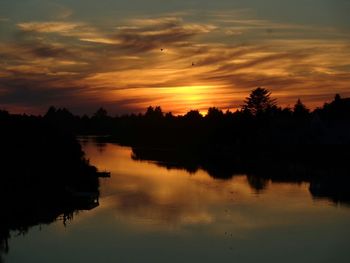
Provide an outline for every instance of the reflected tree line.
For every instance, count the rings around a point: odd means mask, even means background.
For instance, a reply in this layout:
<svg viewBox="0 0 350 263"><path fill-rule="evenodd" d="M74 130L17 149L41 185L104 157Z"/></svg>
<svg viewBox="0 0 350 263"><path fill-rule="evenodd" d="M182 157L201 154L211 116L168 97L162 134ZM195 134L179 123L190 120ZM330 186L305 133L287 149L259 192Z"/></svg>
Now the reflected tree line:
<svg viewBox="0 0 350 263"><path fill-rule="evenodd" d="M239 156L225 157L198 157L190 153L185 153L171 150L161 149L153 149L138 147L132 147L132 159L139 161L152 161L158 165L167 169L183 169L190 173L194 173L201 169L205 171L212 177L216 179L230 179L235 176L246 175L249 185L258 193L265 190L269 182L276 183L293 183L300 184L305 182L310 184L309 190L313 197L317 199L321 198L330 200L336 204L343 204L350 205L350 170L345 159L341 160L335 158L328 161L321 156L318 164L316 156L307 157L307 153L294 159L291 153L288 158L285 156L277 157L277 155L272 156L268 156L261 158L240 158Z"/></svg>
<svg viewBox="0 0 350 263"><path fill-rule="evenodd" d="M248 181L255 190L260 191L265 188L267 181L310 182L310 190L313 196L330 198L335 202L350 203L349 191L350 169L348 165L350 137L350 99L336 95L333 101L311 112L299 99L292 109L279 107L269 91L263 88L255 88L244 101L241 109L234 112L221 110L215 107L209 108L205 116L195 109L181 116L176 116L171 113L164 113L159 106L148 108L145 113L116 116L110 116L105 109L101 108L92 116L77 116L65 109L50 108L44 116L11 115L6 111L0 111L0 163L2 171L0 178L0 202L1 206L0 229L0 251L6 251L8 247L7 242L13 229L24 234L32 225L47 224L61 218L66 222L77 210L94 208L98 203L98 172L86 159L80 145L76 139L75 135L105 135L98 139L101 144L105 141L131 146L133 150L132 158L136 160L152 160L169 169L179 168L194 172L202 168L215 178L230 178L236 174L247 174Z"/></svg>
<svg viewBox="0 0 350 263"><path fill-rule="evenodd" d="M91 209L98 205L98 190L99 186L98 179L99 174L95 167L91 166L85 157L80 145L73 135L57 128L40 117L21 115L12 115L5 111L0 111L0 170L0 205L1 209L0 226L0 262L2 261L1 254L8 251L8 240L12 234L25 234L33 226L37 225L48 224L60 219L65 223L73 218L74 213L80 210Z"/></svg>
<svg viewBox="0 0 350 263"><path fill-rule="evenodd" d="M169 112L165 114L159 106L148 108L145 113L110 117L106 110L101 108L92 116L75 116L65 109L56 109L52 106L43 118L76 134L105 135L99 139L100 143L113 141L133 148L133 159L138 160L152 160L167 168L183 168L192 173L200 168L205 170L214 178L229 178L236 174L247 174L249 182L258 191L263 190L269 180L292 182L310 182L310 190L314 197L325 197L337 202L350 202L349 182L350 178L350 169L348 165L350 140L350 98L343 98L337 93L331 102L311 111L298 99L293 107L280 107L267 89L256 87L242 103L241 108L234 112L221 110L215 107L209 108L205 116L195 109L181 116L175 116Z"/></svg>

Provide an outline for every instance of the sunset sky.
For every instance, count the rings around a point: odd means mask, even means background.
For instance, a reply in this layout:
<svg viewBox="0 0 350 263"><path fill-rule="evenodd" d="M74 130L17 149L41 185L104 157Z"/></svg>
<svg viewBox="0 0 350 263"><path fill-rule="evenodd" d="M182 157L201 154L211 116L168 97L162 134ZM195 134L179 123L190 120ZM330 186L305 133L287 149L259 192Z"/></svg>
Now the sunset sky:
<svg viewBox="0 0 350 263"><path fill-rule="evenodd" d="M209 106L217 106L224 110L239 108L242 102L252 89L261 86L270 90L281 106L292 106L299 97L311 109L331 100L336 92L345 97L350 95L350 0L296 0L292 1L278 0L129 0L0 0L0 108L13 112L43 114L50 105L66 107L76 113L92 113L102 105L112 114L144 111L148 105L159 105L166 111L181 114L191 109L198 109L204 113Z"/></svg>

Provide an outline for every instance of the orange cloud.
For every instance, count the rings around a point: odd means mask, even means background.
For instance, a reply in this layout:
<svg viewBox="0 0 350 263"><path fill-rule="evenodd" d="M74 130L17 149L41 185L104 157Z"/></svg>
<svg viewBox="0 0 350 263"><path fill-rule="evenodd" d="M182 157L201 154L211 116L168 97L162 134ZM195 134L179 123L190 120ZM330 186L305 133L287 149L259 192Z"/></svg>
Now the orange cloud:
<svg viewBox="0 0 350 263"><path fill-rule="evenodd" d="M20 23L16 25L22 30L25 31L33 31L41 33L65 33L70 32L80 26L82 25L78 23L62 22L27 22L25 23Z"/></svg>
<svg viewBox="0 0 350 263"><path fill-rule="evenodd" d="M339 93L349 97L350 91L348 85L350 77L350 49L347 41L342 32L335 29L326 28L325 33L320 33L322 28L279 23L248 17L244 17L240 14L232 15L212 13L201 23L191 21L191 12L180 17L172 15L155 18L138 18L116 22L115 26L103 27L81 22L56 21L46 22L27 22L16 24L20 33L15 40L0 44L0 87L8 95L0 97L0 102L7 104L25 102L17 99L23 91L21 85L29 87L26 92L32 93L24 105L38 107L34 96L42 92L47 104L56 100L58 104L67 102L58 100L59 89L64 93L70 89L71 103L83 112L105 105L112 112L139 111L150 105L161 105L164 109L178 113L183 113L191 109L197 109L204 111L210 106L232 109L238 108L251 89L261 85L270 89L281 105L292 105L299 97L311 107L315 107ZM266 28L276 30L271 38ZM55 90L51 98L47 91L51 89ZM304 32L311 32L307 38ZM320 34L316 39L315 34Z"/></svg>

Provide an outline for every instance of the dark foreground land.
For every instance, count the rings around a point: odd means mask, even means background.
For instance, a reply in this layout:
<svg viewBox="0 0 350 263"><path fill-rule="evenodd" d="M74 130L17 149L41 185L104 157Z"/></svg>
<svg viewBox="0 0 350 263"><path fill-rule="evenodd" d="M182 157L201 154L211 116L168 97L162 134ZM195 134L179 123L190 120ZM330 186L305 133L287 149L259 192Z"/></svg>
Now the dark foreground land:
<svg viewBox="0 0 350 263"><path fill-rule="evenodd" d="M197 111L191 111L183 116L175 116L170 113L164 114L160 107L149 107L145 114L110 117L102 107L92 117L84 116L75 116L65 109L56 109L51 107L45 116L12 115L5 111L0 111L0 205L1 209L0 226L0 251L8 250L7 241L13 229L24 233L32 226L39 224L47 224L61 218L65 222L72 217L75 211L92 208L98 204L98 172L84 157L81 147L75 137L77 135L98 135L100 143L113 142L132 147L133 151L132 158L136 160L151 160L164 167L185 169L191 173L202 168L215 178L224 179L240 174L246 174L251 185L258 191L263 190L269 180L288 182L310 182L310 191L314 197L331 199L336 203L350 204L350 168L349 164L350 128L350 99L344 99L337 95L333 101L311 112L299 100L293 109L278 107L266 89L257 88L246 100L241 110L234 112L224 112L216 108L210 108L207 115L203 116Z"/></svg>
<svg viewBox="0 0 350 263"><path fill-rule="evenodd" d="M65 223L72 218L76 211L93 208L98 205L98 174L96 168L90 165L86 159L77 140L72 136L50 125L41 118L15 115L11 115L3 111L0 114L0 170L0 207L1 211L0 224L0 254L8 251L8 241L12 230L24 235L30 227L41 224L48 224L57 220L61 220Z"/></svg>

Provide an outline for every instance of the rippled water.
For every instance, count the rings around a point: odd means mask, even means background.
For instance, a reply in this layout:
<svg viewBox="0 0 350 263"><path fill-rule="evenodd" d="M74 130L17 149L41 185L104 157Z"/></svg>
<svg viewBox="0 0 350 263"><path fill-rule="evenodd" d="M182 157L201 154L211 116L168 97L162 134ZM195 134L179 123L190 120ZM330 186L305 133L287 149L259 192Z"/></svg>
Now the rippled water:
<svg viewBox="0 0 350 263"><path fill-rule="evenodd" d="M4 262L170 262L334 262L350 262L350 208L344 205L335 205L331 201L314 199L310 193L308 183L295 184L289 183L268 183L264 190L258 191L251 187L245 175L236 175L228 180L213 179L204 171L200 170L191 174L184 170L178 169L169 170L154 163L135 161L131 159L131 149L113 144L99 145L92 142L86 142L83 146L89 160L101 170L111 171L111 178L101 180L100 206L92 210L80 212L65 227L60 220L52 224L33 227L26 235L16 236L14 232L9 242L10 251L4 258Z"/></svg>

